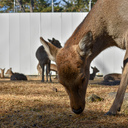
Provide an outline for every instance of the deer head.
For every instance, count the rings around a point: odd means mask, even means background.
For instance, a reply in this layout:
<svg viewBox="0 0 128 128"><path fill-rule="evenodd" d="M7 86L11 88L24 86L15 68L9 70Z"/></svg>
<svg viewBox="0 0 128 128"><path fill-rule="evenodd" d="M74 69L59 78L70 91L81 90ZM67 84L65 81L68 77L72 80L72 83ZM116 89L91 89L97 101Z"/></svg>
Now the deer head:
<svg viewBox="0 0 128 128"><path fill-rule="evenodd" d="M92 70L93 68L93 73L96 73L100 71L95 67L92 67L91 65Z"/></svg>
<svg viewBox="0 0 128 128"><path fill-rule="evenodd" d="M65 48L65 47L60 49L54 46L46 41L41 37L40 36L40 40L44 47L50 59L56 62L59 79L59 81L65 88L69 96L70 100L70 104L73 112L77 114L79 114L84 110L85 104L85 95L88 81L89 77L89 65L87 68L87 59L92 53L92 34L93 33L89 32L87 34L83 36L83 38L79 41L78 45L72 45L71 47ZM86 65L86 69L85 67Z"/></svg>
<svg viewBox="0 0 128 128"><path fill-rule="evenodd" d="M9 75L9 77L13 74L12 69L13 68L11 68L7 70L5 74Z"/></svg>

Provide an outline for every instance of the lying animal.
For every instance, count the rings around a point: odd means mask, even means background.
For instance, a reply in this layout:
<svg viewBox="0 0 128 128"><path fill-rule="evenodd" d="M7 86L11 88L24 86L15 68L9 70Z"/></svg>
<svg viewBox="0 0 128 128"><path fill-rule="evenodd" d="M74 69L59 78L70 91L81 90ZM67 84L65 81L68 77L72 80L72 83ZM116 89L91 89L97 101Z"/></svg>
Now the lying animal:
<svg viewBox="0 0 128 128"><path fill-rule="evenodd" d="M120 73L111 73L104 76L104 82L116 81L119 80L120 82L122 74ZM122 67L121 68L123 73L124 68Z"/></svg>
<svg viewBox="0 0 128 128"><path fill-rule="evenodd" d="M7 70L6 75L7 73L10 77L10 80L27 80L27 78L24 74L18 73L14 73L12 72L12 68L11 68Z"/></svg>
<svg viewBox="0 0 128 128"><path fill-rule="evenodd" d="M121 75L123 74L113 73L112 74L108 74L104 76L104 81L107 82L112 81L121 80Z"/></svg>

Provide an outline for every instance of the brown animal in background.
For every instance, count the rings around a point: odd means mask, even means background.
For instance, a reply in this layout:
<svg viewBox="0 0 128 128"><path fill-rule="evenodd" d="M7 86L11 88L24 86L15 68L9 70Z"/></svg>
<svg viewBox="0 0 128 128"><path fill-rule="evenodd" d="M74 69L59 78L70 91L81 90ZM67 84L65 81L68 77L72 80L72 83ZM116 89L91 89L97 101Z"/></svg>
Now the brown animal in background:
<svg viewBox="0 0 128 128"><path fill-rule="evenodd" d="M55 64L51 64L50 67L50 71L52 71L56 72L57 75L57 68ZM37 68L39 76L40 74L41 76L42 70L40 64L38 62Z"/></svg>
<svg viewBox="0 0 128 128"><path fill-rule="evenodd" d="M39 63L38 63L37 67L38 75L42 75L42 69Z"/></svg>
<svg viewBox="0 0 128 128"><path fill-rule="evenodd" d="M116 97L110 109L106 114L107 115L113 115L117 114L118 111L120 111L127 85L128 85L128 29L128 0L121 0L123 1L115 0L98 0L86 17L76 29L72 35L67 41L64 47L64 48L59 49L54 46L46 41L41 37L40 39L50 59L56 62L59 79L59 81L66 89L70 99L70 104L73 112L77 114L78 114L82 113L85 107L85 98L89 77L89 69L91 61L100 53L105 49L112 46L116 46L122 49L126 49L126 51L124 59L124 69L121 80L120 85L118 89Z"/></svg>
<svg viewBox="0 0 128 128"><path fill-rule="evenodd" d="M0 78L4 78L4 74L5 68L4 69L0 68L1 72L0 74Z"/></svg>
<svg viewBox="0 0 128 128"><path fill-rule="evenodd" d="M10 76L10 80L27 80L27 78L24 74L18 73L14 73L12 72L12 68L11 68L7 70L6 74Z"/></svg>
<svg viewBox="0 0 128 128"><path fill-rule="evenodd" d="M111 73L104 76L104 82L107 82L119 80L120 82L122 75L123 74L117 73ZM122 67L122 73L124 69L122 66L121 69Z"/></svg>
<svg viewBox="0 0 128 128"><path fill-rule="evenodd" d="M114 81L118 80L122 80L121 79L122 74L116 73L111 73L113 74L108 74L104 76L104 82Z"/></svg>
<svg viewBox="0 0 128 128"><path fill-rule="evenodd" d="M44 68L46 64L46 82L48 82L48 73L50 72L50 68L51 60L49 59L47 54L46 51L45 51L43 46L41 46L37 49L36 54L36 58L37 58L42 69L42 74L41 72L42 76L42 82L44 82ZM52 40L48 39L49 42L55 46L59 48L61 48L62 47L59 41L53 38ZM49 75L50 77L50 82L52 82L51 78L51 74Z"/></svg>
<svg viewBox="0 0 128 128"><path fill-rule="evenodd" d="M50 67L50 71L54 71L56 74L55 78L53 79L57 79L58 78L57 73L57 66L55 64L51 64Z"/></svg>
<svg viewBox="0 0 128 128"><path fill-rule="evenodd" d="M57 74L57 66L55 64L51 64L50 67L50 71L55 71Z"/></svg>
<svg viewBox="0 0 128 128"><path fill-rule="evenodd" d="M93 69L93 73L91 74L90 75L89 81L90 80L94 80L94 79L96 75L97 72L98 74L99 70L95 67L90 67Z"/></svg>

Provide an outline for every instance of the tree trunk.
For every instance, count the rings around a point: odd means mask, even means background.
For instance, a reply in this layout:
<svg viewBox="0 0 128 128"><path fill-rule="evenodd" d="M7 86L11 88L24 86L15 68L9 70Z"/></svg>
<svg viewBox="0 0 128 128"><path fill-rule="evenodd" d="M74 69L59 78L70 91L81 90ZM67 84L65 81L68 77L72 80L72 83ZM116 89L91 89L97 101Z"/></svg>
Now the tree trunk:
<svg viewBox="0 0 128 128"><path fill-rule="evenodd" d="M30 8L30 12L33 12L34 2L34 0L31 0Z"/></svg>
<svg viewBox="0 0 128 128"><path fill-rule="evenodd" d="M25 12L25 9L22 4L22 0L17 0L17 1L19 4L21 12Z"/></svg>

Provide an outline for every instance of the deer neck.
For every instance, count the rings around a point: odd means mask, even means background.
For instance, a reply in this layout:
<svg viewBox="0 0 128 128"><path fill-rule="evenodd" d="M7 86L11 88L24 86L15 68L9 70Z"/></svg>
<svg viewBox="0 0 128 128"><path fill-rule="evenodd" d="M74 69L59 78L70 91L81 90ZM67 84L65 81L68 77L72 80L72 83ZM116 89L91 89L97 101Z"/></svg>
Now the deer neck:
<svg viewBox="0 0 128 128"><path fill-rule="evenodd" d="M94 72L91 74L95 77L96 76L96 72Z"/></svg>
<svg viewBox="0 0 128 128"><path fill-rule="evenodd" d="M105 14L107 14L107 12L105 12L107 9L102 8L102 1L99 0L94 6L91 11L87 16L76 29L72 35L67 41L65 45L65 48L67 48L73 45L77 45L80 41L86 34L89 31L91 31L93 35L93 49L92 54L89 58L88 60L91 62L100 52L107 48L111 46L117 46L117 45L114 38L111 33L111 31L113 32L114 30L109 31L108 25L109 19L106 19ZM117 32L115 30L114 36L118 36ZM109 15L108 18L110 18ZM111 29L113 29L112 27Z"/></svg>
<svg viewBox="0 0 128 128"><path fill-rule="evenodd" d="M10 74L11 75L15 74L11 71Z"/></svg>

